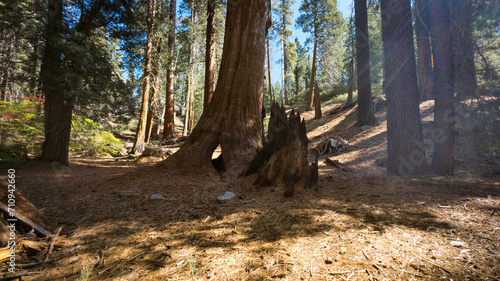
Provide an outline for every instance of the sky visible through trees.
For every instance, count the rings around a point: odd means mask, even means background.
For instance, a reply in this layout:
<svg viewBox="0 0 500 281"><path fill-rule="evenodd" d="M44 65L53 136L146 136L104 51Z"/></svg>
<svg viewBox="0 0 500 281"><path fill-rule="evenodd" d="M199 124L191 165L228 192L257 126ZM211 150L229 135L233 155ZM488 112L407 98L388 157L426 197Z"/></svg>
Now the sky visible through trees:
<svg viewBox="0 0 500 281"><path fill-rule="evenodd" d="M282 66L282 62L280 61L281 55L280 56L281 50L279 44L279 38L275 38L271 43L270 41L271 49L271 56L272 72L271 76L273 80L273 83L281 81ZM288 28L294 33L291 37L293 42L293 38L297 37L302 45L305 43L307 36L299 27L296 27L295 22L300 15L299 8L302 1L296 0L292 7L294 13L293 16L292 25ZM337 7L340 12L345 19L349 18L351 12L352 0L337 0ZM178 12L182 1L177 1L177 10ZM124 72L125 78L128 78L128 73ZM279 19L273 17L273 22Z"/></svg>

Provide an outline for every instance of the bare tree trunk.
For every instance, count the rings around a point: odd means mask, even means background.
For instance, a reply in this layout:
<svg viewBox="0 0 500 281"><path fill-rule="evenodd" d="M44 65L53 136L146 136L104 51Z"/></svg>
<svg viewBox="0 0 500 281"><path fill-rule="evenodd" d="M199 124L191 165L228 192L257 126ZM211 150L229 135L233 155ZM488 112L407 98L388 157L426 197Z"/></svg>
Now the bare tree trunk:
<svg viewBox="0 0 500 281"><path fill-rule="evenodd" d="M62 30L63 10L63 4L61 0L50 0L48 3L48 29L43 63L40 75L43 83L42 90L45 97L44 107L45 115L45 139L42 148L41 161L56 161L64 165L68 165L69 146L73 105L73 99L66 96L64 89L61 88L61 84L57 77L61 72L61 53L54 40L57 35Z"/></svg>
<svg viewBox="0 0 500 281"><path fill-rule="evenodd" d="M206 42L205 70L205 81L204 104L204 112L207 107L213 95L215 83L215 4L215 0L207 0L207 15Z"/></svg>
<svg viewBox="0 0 500 281"><path fill-rule="evenodd" d="M311 72L310 85L308 95L308 99L307 101L305 110L308 111L312 110L312 108L314 100L314 91L316 76L317 53L317 39L314 39L313 56Z"/></svg>
<svg viewBox="0 0 500 281"><path fill-rule="evenodd" d="M226 28L220 73L213 98L193 131L178 151L164 162L167 167L174 167L178 170L188 173L215 172L211 159L214 151L220 143L222 151L222 160L227 171L233 175L244 170L261 145L262 121L261 117L265 52L265 46L266 24L270 15L269 0L249 0L243 1L229 0L227 6Z"/></svg>
<svg viewBox="0 0 500 281"><path fill-rule="evenodd" d="M146 131L147 119L149 107L150 84L152 51L153 47L153 26L155 11L155 0L148 0L147 31L147 39L145 53L145 58L143 79L142 94L143 94L141 112L136 135L134 143L130 153L133 154L138 153L142 153L144 149L144 140Z"/></svg>
<svg viewBox="0 0 500 281"><path fill-rule="evenodd" d="M316 84L318 83L313 83L315 84L314 88L314 92L315 98L314 96L315 111L315 115L314 119L320 119L322 116L321 105L320 94L320 90L318 85Z"/></svg>
<svg viewBox="0 0 500 281"><path fill-rule="evenodd" d="M432 99L433 89L433 80L432 76L433 71L430 35L430 27L428 5L429 0L415 0L416 9L415 24L415 30L417 38L418 66L418 83L420 99L423 100L427 100Z"/></svg>
<svg viewBox="0 0 500 281"><path fill-rule="evenodd" d="M474 60L474 52L472 38L472 29L471 25L472 21L472 5L471 0L451 0L451 14L452 20L451 31L454 53L454 65L455 73L454 86L458 98L461 99L469 98L475 96L477 86L475 65Z"/></svg>
<svg viewBox="0 0 500 281"><path fill-rule="evenodd" d="M270 94L270 102L271 106L273 104L275 100L272 83L271 74L270 52L269 36L267 34L266 38L267 46L266 51L267 49L267 61L268 69L267 67L268 73L269 92Z"/></svg>
<svg viewBox="0 0 500 281"><path fill-rule="evenodd" d="M145 142L148 143L151 138L157 138L158 136L159 123L158 106L159 101L158 98L158 94L160 89L161 73L161 61L162 39L160 38L157 43L156 60L154 74L155 80L154 84L153 93L150 104L150 109L148 112L147 124L146 125Z"/></svg>
<svg viewBox="0 0 500 281"><path fill-rule="evenodd" d="M450 13L446 0L432 0L429 5L431 26L432 48L434 63L434 95L435 99L434 122L434 148L432 165L434 173L442 175L453 175L454 171L454 125L455 115L454 106L455 102L453 82L454 82L453 69L453 63L452 40L450 32Z"/></svg>
<svg viewBox="0 0 500 281"><path fill-rule="evenodd" d="M167 140L174 137L175 122L174 101L174 88L175 58L175 38L176 16L176 0L170 0L169 15L169 29L170 27L168 38L168 54L167 77L167 84L164 121L163 140Z"/></svg>
<svg viewBox="0 0 500 281"><path fill-rule="evenodd" d="M348 95L344 108L348 108L352 107L353 101L354 81L354 58L355 57L351 56L349 64L349 68L348 87Z"/></svg>
<svg viewBox="0 0 500 281"><path fill-rule="evenodd" d="M384 88L387 98L387 149L388 153L387 166L387 171L392 174L401 175L417 174L423 172L426 165L425 153L424 149L417 88L416 68L412 27L410 0L380 0L383 22L382 27L382 34L384 54L384 69L385 75Z"/></svg>
<svg viewBox="0 0 500 281"><path fill-rule="evenodd" d="M357 100L358 104L357 113L357 126L369 125L373 125L376 123L376 119L374 115L372 95L371 88L370 65L370 53L368 27L367 12L366 0L355 0L355 26L356 30L357 74L358 96Z"/></svg>

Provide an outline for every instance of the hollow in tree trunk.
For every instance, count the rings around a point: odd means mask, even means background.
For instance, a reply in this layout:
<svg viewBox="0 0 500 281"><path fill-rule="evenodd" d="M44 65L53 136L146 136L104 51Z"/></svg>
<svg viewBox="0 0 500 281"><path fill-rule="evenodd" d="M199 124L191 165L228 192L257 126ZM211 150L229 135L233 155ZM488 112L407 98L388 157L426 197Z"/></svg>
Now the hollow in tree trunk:
<svg viewBox="0 0 500 281"><path fill-rule="evenodd" d="M266 33L267 23L270 13L269 0L249 0L243 1L229 0L227 6L226 26L223 51L219 77L212 100L191 134L177 152L160 165L176 167L177 170L189 173L216 172L212 163L212 155L217 146L221 145L223 166L231 174L243 171L262 144L261 136L262 126L261 111L262 107Z"/></svg>
<svg viewBox="0 0 500 281"><path fill-rule="evenodd" d="M383 24L382 25L382 34L384 54L384 69L385 75L384 88L387 98L387 149L388 153L387 166L388 173L399 175L417 174L423 172L426 164L420 115L417 87L416 67L413 40L410 0L380 0Z"/></svg>
<svg viewBox="0 0 500 281"><path fill-rule="evenodd" d="M433 142L434 148L432 164L434 172L441 175L453 175L454 169L454 124L455 114L454 107L455 101L453 84L454 80L453 71L453 61L452 44L450 31L450 12L447 3L448 0L432 0L430 6L430 13L432 45L432 49L434 61L434 96L435 100Z"/></svg>

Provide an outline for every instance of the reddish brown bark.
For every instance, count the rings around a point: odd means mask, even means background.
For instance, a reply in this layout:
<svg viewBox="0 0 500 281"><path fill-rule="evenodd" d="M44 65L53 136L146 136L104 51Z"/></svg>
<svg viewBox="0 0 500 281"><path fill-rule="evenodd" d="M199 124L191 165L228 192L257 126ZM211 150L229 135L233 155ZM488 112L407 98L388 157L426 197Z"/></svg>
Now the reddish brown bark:
<svg viewBox="0 0 500 281"><path fill-rule="evenodd" d="M212 98L214 90L215 82L215 4L215 0L207 0L207 16L206 39L206 45L205 68L205 81L204 104L204 110L206 109L208 104Z"/></svg>
<svg viewBox="0 0 500 281"><path fill-rule="evenodd" d="M312 110L314 99L314 90L316 77L316 73L317 53L317 44L318 44L316 39L314 39L313 56L311 72L310 85L308 95L308 99L307 101L305 110L308 111Z"/></svg>
<svg viewBox="0 0 500 281"><path fill-rule="evenodd" d="M417 174L423 171L426 163L424 150L417 87L416 67L413 40L410 0L380 0L383 24L382 25L382 34L384 54L384 69L385 75L384 88L387 98L387 135L388 147L387 171L392 174L401 175Z"/></svg>
<svg viewBox="0 0 500 281"><path fill-rule="evenodd" d="M245 1L229 0L227 8L226 27L222 59L218 81L212 100L193 131L178 151L164 162L166 165L170 164L177 169L187 173L215 172L211 160L213 152L220 143L222 151L222 157L224 165L228 172L240 172L246 167L261 145L262 120L261 115L265 52L266 23L268 19L270 9L268 0L249 0Z"/></svg>
<svg viewBox="0 0 500 281"><path fill-rule="evenodd" d="M175 58L175 43L176 11L176 0L170 0L169 15L169 27L170 29L168 37L168 54L167 77L167 84L164 121L163 140L167 140L174 137L175 122L174 101L174 88Z"/></svg>
<svg viewBox="0 0 500 281"><path fill-rule="evenodd" d="M315 114L314 119L320 119L322 116L321 105L320 94L320 90L318 85L316 84L318 83L314 83L314 98L315 110Z"/></svg>
<svg viewBox="0 0 500 281"><path fill-rule="evenodd" d="M143 78L142 95L143 93L142 101L141 112L135 139L133 146L130 153L134 154L137 153L142 153L144 149L144 142L145 138L147 121L148 117L149 104L150 90L150 84L152 60L153 38L153 25L155 10L155 0L148 0L147 31L147 39L145 51L145 55L144 70Z"/></svg>
<svg viewBox="0 0 500 281"><path fill-rule="evenodd" d="M157 138L158 136L159 121L158 104L158 94L160 89L161 73L161 50L162 40L160 39L157 46L156 55L156 60L154 72L155 81L149 109L146 127L145 138L144 140L147 144L151 138Z"/></svg>
<svg viewBox="0 0 500 281"><path fill-rule="evenodd" d="M454 80L453 71L453 61L452 44L450 30L450 13L446 0L432 0L429 5L431 26L432 48L434 63L434 96L435 100L434 119L434 130L433 134L434 148L432 166L435 173L442 175L453 175L454 171L454 124L455 114L454 107L455 101L453 84Z"/></svg>

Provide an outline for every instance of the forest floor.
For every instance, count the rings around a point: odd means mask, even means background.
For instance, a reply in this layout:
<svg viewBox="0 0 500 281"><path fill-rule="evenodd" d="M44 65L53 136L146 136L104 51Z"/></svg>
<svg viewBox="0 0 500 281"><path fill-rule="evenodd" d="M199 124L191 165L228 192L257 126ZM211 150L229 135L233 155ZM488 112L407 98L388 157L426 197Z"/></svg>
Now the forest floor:
<svg viewBox="0 0 500 281"><path fill-rule="evenodd" d="M438 280L500 280L500 188L499 161L471 160L471 147L460 143L457 147L457 171L454 177L439 177L429 174L418 177L387 176L384 164L386 156L386 122L385 111L376 112L380 124L362 131L355 124L355 108L337 111L339 104L326 104L323 119L312 120L314 112L302 113L306 121L311 148L328 135L341 137L351 144L350 152L328 157L345 165L347 169L341 170L326 163L321 156L319 164L319 189L315 191L297 187L294 197L283 198L283 187L259 188L253 185L254 176L235 179L198 177L190 178L157 167L153 161L138 161L114 158L98 159L71 158L71 167L42 163L26 164L16 169L17 185L26 197L46 214L69 224L62 229L50 262L34 268L37 274L24 280L87 280L136 280ZM423 120L432 120L432 101L421 104ZM220 204L216 197L230 190L238 196ZM128 197L119 196L123 190L135 190L135 195ZM150 201L151 194L160 194L167 199Z"/></svg>

